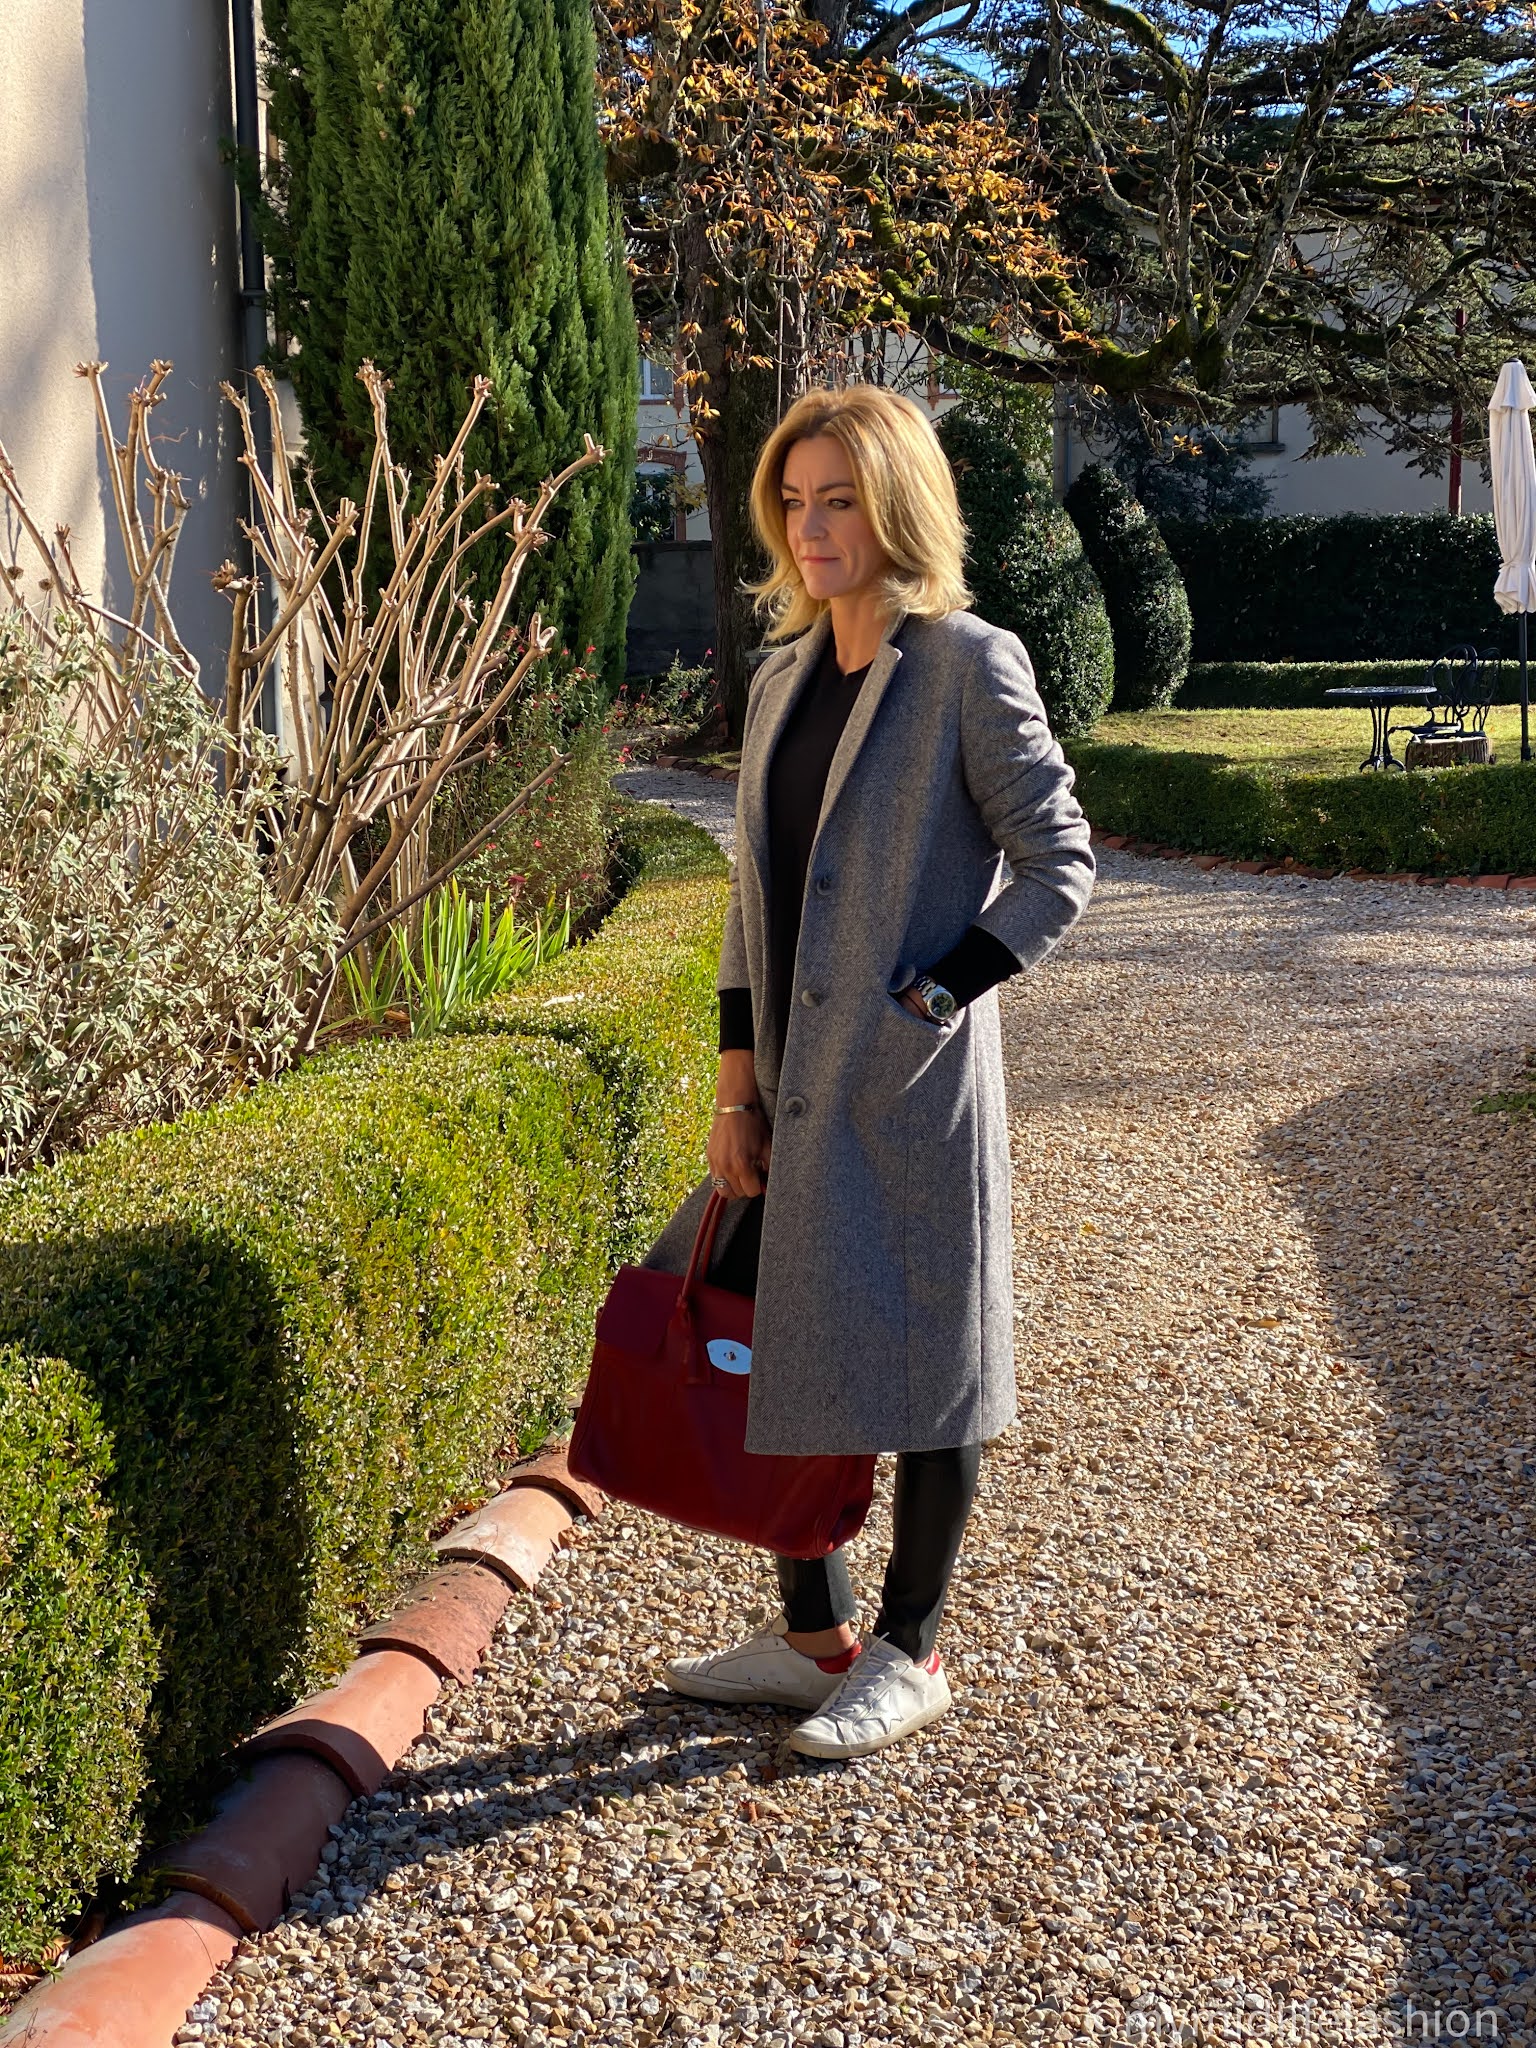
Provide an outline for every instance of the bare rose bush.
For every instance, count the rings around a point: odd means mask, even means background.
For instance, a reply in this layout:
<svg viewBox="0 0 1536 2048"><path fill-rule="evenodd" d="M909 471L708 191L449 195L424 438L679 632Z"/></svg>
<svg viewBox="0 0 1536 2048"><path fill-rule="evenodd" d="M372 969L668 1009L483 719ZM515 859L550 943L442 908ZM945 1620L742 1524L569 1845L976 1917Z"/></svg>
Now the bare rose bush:
<svg viewBox="0 0 1536 2048"><path fill-rule="evenodd" d="M492 479L466 473L463 451L490 389L477 379L461 429L427 480L414 480L389 455L386 379L364 364L376 438L365 503L321 507L287 444L274 381L257 372L272 454L265 456L247 399L231 389L256 511L246 527L254 568L226 564L214 581L230 600L230 637L214 674L205 674L177 629L172 584L177 546L190 503L182 478L163 464L151 422L171 366L159 362L132 395L121 440L108 413L99 364L81 366L91 388L128 578L113 606L81 585L64 528L45 538L2 443L0 493L11 548L0 562L0 1168L15 1169L124 1123L164 1117L226 1093L314 1045L343 964L418 928L426 901L539 797L569 759L553 742L466 838L433 833L434 813L460 782L497 762L505 721L554 637L535 614L524 629L510 619L518 580L562 485L605 454L592 440L534 499L500 502ZM262 730L262 705L277 702L279 732Z"/></svg>

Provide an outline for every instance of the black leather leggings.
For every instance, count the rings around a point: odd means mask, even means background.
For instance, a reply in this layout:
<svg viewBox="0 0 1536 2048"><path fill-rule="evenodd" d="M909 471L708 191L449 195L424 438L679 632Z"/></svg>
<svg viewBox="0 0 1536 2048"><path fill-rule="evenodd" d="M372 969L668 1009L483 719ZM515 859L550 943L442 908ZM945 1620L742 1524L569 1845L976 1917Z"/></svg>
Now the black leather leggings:
<svg viewBox="0 0 1536 2048"><path fill-rule="evenodd" d="M931 1654L978 1483L982 1446L976 1445L903 1453L897 1457L893 1504L894 1540L884 1579L882 1605L873 1630L920 1662ZM820 1560L777 1559L778 1577L788 1626L796 1633L819 1632L854 1620L858 1610L842 1550Z"/></svg>

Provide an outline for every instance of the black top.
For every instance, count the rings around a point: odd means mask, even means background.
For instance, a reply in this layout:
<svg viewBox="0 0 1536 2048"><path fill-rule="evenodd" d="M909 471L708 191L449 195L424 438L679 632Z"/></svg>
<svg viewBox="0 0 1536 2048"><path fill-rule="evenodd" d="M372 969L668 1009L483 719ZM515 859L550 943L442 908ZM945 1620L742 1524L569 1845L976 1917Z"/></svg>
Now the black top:
<svg viewBox="0 0 1536 2048"><path fill-rule="evenodd" d="M834 637L830 633L815 672L802 691L781 734L770 762L767 793L770 887L770 943L780 1043L785 1040L808 869L831 763L870 664L845 674L837 666ZM927 970L964 1005L1018 970L1019 962L993 935L973 925L953 950ZM750 989L720 990L720 1050L751 1050L756 1042Z"/></svg>

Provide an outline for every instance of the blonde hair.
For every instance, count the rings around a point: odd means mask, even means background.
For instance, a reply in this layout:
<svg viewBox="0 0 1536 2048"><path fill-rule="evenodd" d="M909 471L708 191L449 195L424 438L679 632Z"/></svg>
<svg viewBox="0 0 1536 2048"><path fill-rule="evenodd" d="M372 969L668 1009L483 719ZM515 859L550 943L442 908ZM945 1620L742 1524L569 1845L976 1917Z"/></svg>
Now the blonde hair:
<svg viewBox="0 0 1536 2048"><path fill-rule="evenodd" d="M755 597L770 640L782 640L806 630L828 606L808 594L788 542L781 494L784 464L792 445L822 434L836 439L848 457L860 501L876 540L893 565L880 586L888 607L933 620L971 603L963 572L966 538L950 466L927 414L913 400L878 386L857 384L841 389L814 389L801 395L767 439L757 463L749 498L754 529L773 563L763 581L745 586Z"/></svg>

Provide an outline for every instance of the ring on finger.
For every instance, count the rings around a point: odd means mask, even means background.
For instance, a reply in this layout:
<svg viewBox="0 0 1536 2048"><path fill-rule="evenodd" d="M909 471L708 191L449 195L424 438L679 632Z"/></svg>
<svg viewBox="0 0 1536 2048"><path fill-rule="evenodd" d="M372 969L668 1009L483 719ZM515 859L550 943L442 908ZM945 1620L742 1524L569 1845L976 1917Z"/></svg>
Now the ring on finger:
<svg viewBox="0 0 1536 2048"><path fill-rule="evenodd" d="M731 1193L731 1182L723 1176L712 1176L711 1185L716 1192L727 1194Z"/></svg>

